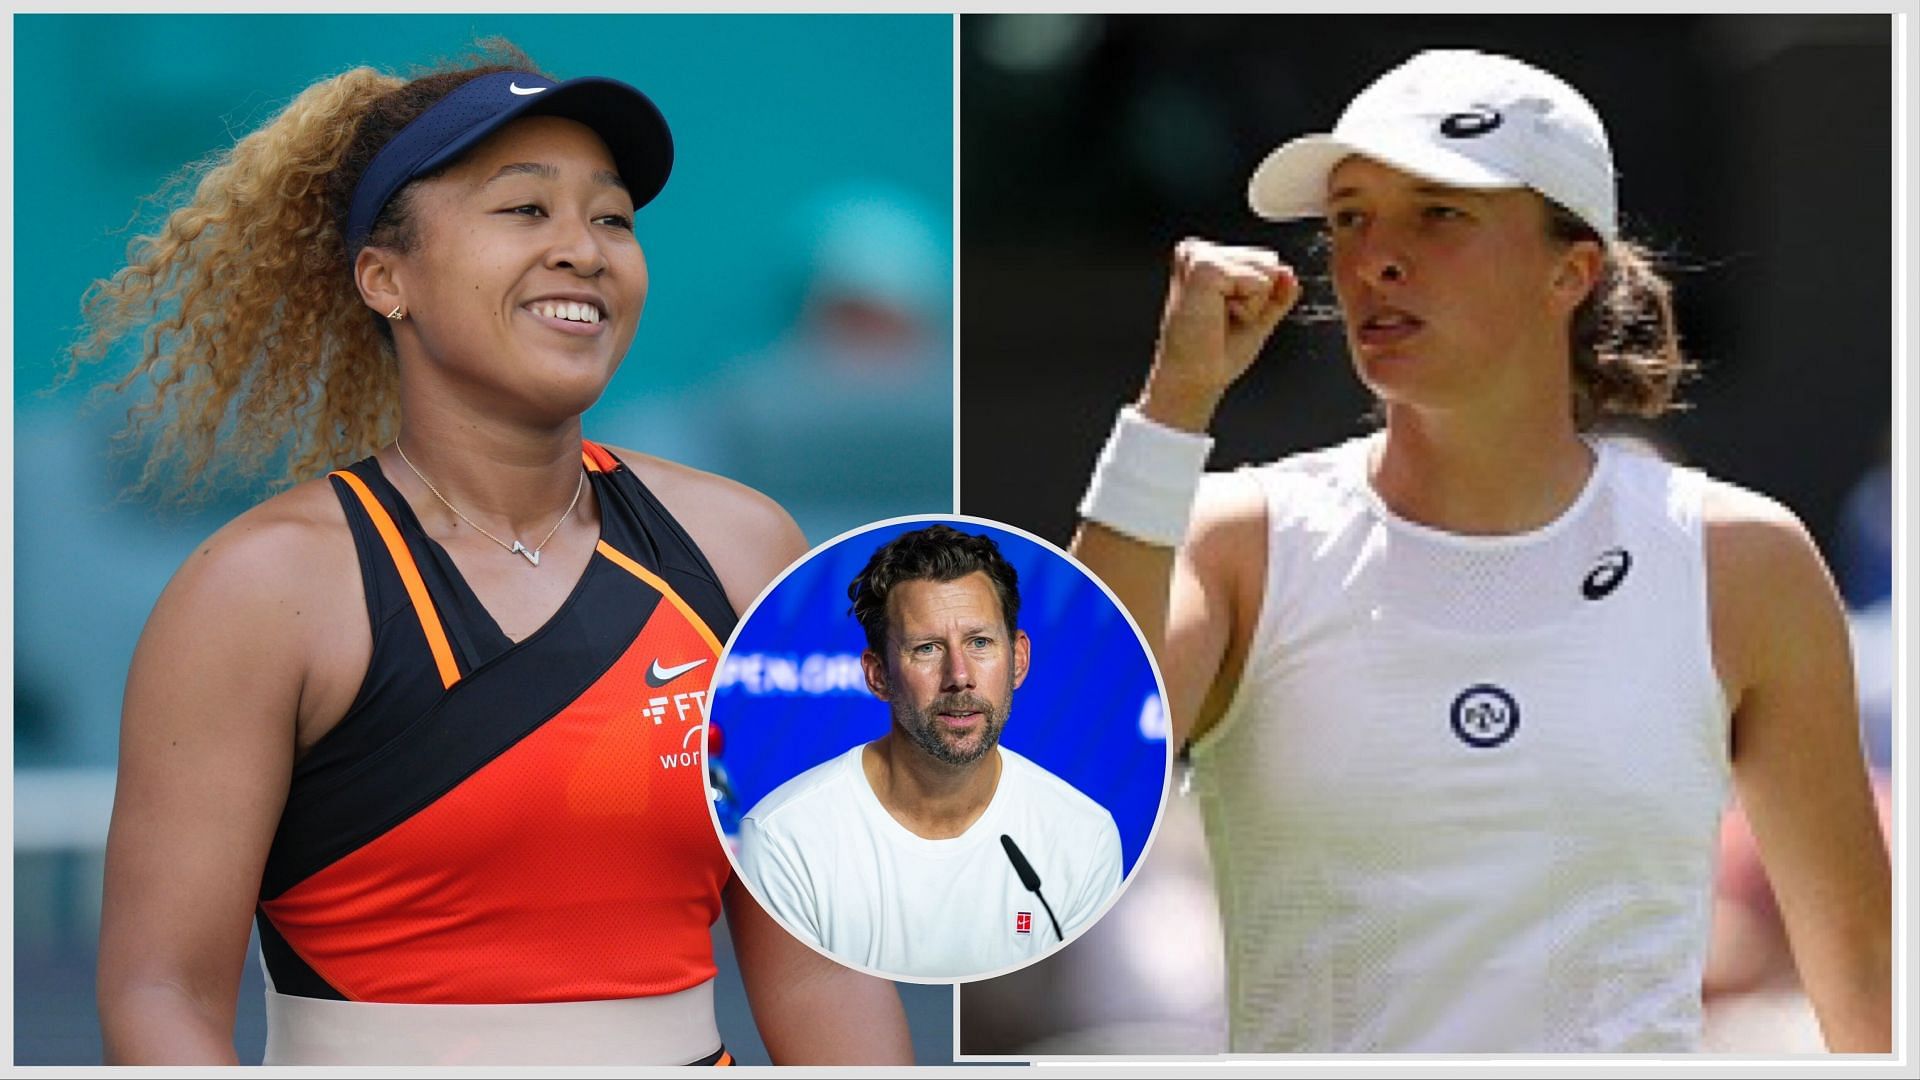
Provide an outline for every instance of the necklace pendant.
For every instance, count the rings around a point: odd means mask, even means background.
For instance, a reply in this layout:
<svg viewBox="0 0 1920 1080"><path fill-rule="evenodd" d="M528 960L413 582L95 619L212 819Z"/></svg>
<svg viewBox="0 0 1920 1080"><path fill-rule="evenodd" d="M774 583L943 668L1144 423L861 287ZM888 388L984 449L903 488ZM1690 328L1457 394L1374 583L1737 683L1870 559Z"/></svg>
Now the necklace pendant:
<svg viewBox="0 0 1920 1080"><path fill-rule="evenodd" d="M536 567L539 565L540 551L526 548L517 538L512 545L510 553L519 554L525 557L529 563Z"/></svg>

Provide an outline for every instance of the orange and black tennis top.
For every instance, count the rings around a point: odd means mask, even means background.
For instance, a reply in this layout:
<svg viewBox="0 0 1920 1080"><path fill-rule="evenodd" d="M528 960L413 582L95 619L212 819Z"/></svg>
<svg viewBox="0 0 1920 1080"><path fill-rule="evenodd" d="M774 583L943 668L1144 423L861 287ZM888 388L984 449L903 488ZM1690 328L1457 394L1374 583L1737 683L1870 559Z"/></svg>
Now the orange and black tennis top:
<svg viewBox="0 0 1920 1080"><path fill-rule="evenodd" d="M710 678L735 617L716 574L688 535L628 468L603 448L586 442L582 455L601 508L602 538L578 585L546 625L517 644L506 637L370 457L330 476L355 538L373 632L371 667L349 713L295 765L288 801L264 869L257 925L274 990L307 997L401 1003L528 1003L638 997L686 990L715 975L709 933L730 868L709 817L700 742Z"/></svg>

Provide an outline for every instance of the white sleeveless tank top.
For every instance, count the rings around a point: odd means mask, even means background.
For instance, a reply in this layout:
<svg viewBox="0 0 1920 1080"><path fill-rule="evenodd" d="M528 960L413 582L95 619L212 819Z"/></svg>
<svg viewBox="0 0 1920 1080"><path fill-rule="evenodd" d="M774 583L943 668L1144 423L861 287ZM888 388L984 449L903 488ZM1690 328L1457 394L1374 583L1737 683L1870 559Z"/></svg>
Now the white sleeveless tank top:
<svg viewBox="0 0 1920 1080"><path fill-rule="evenodd" d="M1227 712L1191 753L1227 936L1231 1046L1235 1051L1524 1052L1686 1051L1696 1048L1717 829L1729 782L1729 712L1713 666L1700 507L1705 477L1602 442L1584 490L1558 519L1532 533L1487 537L1451 535L1395 517L1371 488L1367 468L1378 434L1250 470L1268 496L1268 583L1242 681Z"/></svg>

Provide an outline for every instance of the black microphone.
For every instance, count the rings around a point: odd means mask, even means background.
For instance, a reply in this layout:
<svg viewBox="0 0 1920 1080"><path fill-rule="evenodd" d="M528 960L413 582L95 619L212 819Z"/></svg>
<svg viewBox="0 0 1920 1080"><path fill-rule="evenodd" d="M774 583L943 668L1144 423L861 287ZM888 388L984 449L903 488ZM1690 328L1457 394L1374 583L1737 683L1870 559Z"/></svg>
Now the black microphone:
<svg viewBox="0 0 1920 1080"><path fill-rule="evenodd" d="M1009 835L1002 834L1000 840L1023 886L1038 898L1046 912L1059 940L1064 942L1064 935L1055 916L1040 890L1041 884L1039 877L1023 854Z"/></svg>

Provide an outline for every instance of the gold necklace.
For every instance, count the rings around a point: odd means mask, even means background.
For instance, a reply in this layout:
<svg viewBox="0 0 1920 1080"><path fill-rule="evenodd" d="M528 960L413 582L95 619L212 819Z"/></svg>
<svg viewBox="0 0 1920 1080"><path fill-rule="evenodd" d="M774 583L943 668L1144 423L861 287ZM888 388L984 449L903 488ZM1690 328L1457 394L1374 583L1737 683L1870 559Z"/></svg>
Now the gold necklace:
<svg viewBox="0 0 1920 1080"><path fill-rule="evenodd" d="M424 475L410 460L396 438L395 447L404 462L439 501L474 529L512 554L519 554L535 567L539 564L541 551L557 532L558 528L571 516L584 489L586 473L583 467L572 500L567 508L539 544L529 550L517 537L510 544L484 529L453 505Z"/></svg>

